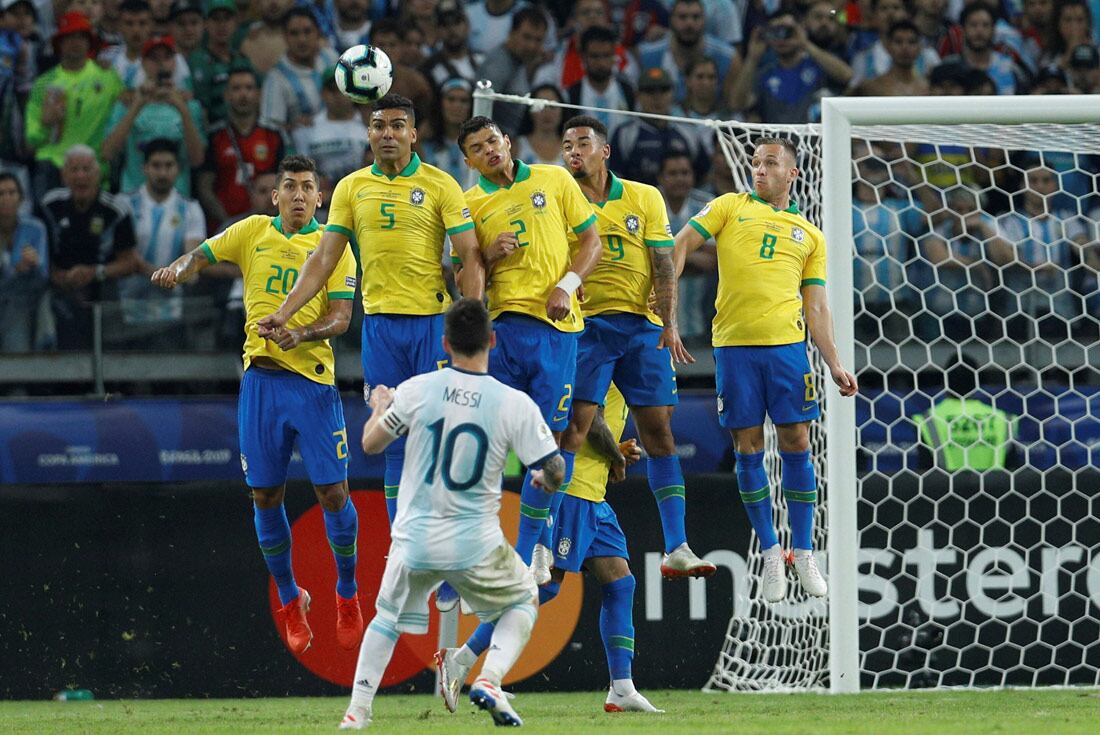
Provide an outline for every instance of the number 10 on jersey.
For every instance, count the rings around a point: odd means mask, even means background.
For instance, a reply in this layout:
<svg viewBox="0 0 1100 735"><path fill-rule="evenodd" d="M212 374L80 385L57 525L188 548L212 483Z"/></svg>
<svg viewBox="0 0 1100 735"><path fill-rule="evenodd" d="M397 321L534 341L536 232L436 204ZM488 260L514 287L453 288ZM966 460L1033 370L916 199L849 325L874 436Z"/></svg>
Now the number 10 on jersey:
<svg viewBox="0 0 1100 735"><path fill-rule="evenodd" d="M488 438L483 428L473 423L460 424L443 435L445 420L441 418L427 427L432 435L432 462L424 478L425 483L430 484L434 482L437 469L447 490L455 492L467 491L482 480L488 447ZM457 481L452 474L456 441L464 435L469 436L476 445L468 477Z"/></svg>

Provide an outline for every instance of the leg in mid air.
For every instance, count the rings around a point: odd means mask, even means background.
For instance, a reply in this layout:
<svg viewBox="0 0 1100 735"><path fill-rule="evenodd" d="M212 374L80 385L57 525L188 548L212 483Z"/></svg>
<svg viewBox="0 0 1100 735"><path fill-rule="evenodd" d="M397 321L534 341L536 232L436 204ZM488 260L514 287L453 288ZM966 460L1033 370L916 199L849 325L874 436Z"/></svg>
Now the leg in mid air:
<svg viewBox="0 0 1100 735"><path fill-rule="evenodd" d="M767 602L777 602L785 598L787 590L785 559L774 524L772 494L764 463L764 442L763 425L731 430L736 454L736 476L741 499L750 522L758 539L764 562L762 593Z"/></svg>
<svg viewBox="0 0 1100 735"><path fill-rule="evenodd" d="M300 654L309 648L313 635L306 618L310 605L310 594L296 585L291 562L291 530L283 502L285 486L251 489L254 507L254 522L258 542L266 565L276 584L281 606L276 615L284 625L287 645L293 653Z"/></svg>
<svg viewBox="0 0 1100 735"><path fill-rule="evenodd" d="M334 556L337 572L337 642L343 649L352 650L359 645L364 629L364 624L358 598L356 581L358 516L345 482L315 486L315 492L323 511L327 539Z"/></svg>
<svg viewBox="0 0 1100 735"><path fill-rule="evenodd" d="M815 505L817 500L816 479L809 446L809 424L804 422L776 426L781 461L782 491L787 504L791 533L794 565L802 587L811 596L822 597L827 594L827 585L815 561L812 541Z"/></svg>

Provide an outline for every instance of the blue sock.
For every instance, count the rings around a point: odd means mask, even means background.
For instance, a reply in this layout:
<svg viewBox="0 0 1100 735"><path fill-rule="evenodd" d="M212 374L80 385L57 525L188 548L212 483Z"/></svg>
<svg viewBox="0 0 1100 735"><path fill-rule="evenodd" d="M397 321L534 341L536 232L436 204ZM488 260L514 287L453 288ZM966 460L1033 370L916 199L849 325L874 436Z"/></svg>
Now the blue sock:
<svg viewBox="0 0 1100 735"><path fill-rule="evenodd" d="M465 645L472 650L475 656L479 656L489 647L493 633L495 629L495 622L483 622L476 628L474 632L466 642Z"/></svg>
<svg viewBox="0 0 1100 735"><path fill-rule="evenodd" d="M520 492L520 507L519 526L515 548L524 563L530 565L534 544L539 541L544 530L547 526L547 520L550 514L552 495L540 488L534 486L531 482L531 473L529 469Z"/></svg>
<svg viewBox="0 0 1100 735"><path fill-rule="evenodd" d="M815 473L809 450L802 452L779 452L782 462L781 471L783 494L787 504L794 549L804 550L813 549L812 539L815 505L817 498Z"/></svg>
<svg viewBox="0 0 1100 735"><path fill-rule="evenodd" d="M335 559L338 577L336 588L338 596L344 599L355 598L357 588L355 576L356 572L357 554L356 543L358 519L357 512L349 496L341 510L334 512L324 511L324 520L327 538Z"/></svg>
<svg viewBox="0 0 1100 735"><path fill-rule="evenodd" d="M602 586L602 600L599 625L612 680L628 679L632 678L632 661L634 654L634 628L632 618L632 610L635 587L635 579L632 574Z"/></svg>
<svg viewBox="0 0 1100 735"><path fill-rule="evenodd" d="M650 488L657 502L662 524L666 554L686 542L685 519L685 491L684 480L678 456L673 455L664 457L649 457L647 464L647 476Z"/></svg>
<svg viewBox="0 0 1100 735"><path fill-rule="evenodd" d="M386 448L384 452L385 467L384 474L384 488L386 507L389 522L392 527L397 510L397 496L402 474L406 437L400 437Z"/></svg>
<svg viewBox="0 0 1100 735"><path fill-rule="evenodd" d="M553 531L554 525L557 521L558 514L562 500L571 482L575 460L575 453L567 450L559 450L565 463L565 470L563 482L558 492L552 496L549 508L549 521L542 530L538 542L547 548L553 548Z"/></svg>
<svg viewBox="0 0 1100 735"><path fill-rule="evenodd" d="M556 597L560 591L560 583L552 581L538 588L539 605L545 605Z"/></svg>
<svg viewBox="0 0 1100 735"><path fill-rule="evenodd" d="M284 606L298 597L299 591L295 582L291 562L291 530L284 507L281 503L277 508L264 509L254 506L254 523L260 548L269 571L276 583L281 604Z"/></svg>
<svg viewBox="0 0 1100 735"><path fill-rule="evenodd" d="M764 453L744 454L736 453L737 465L736 472L740 495L750 522L759 540L761 550L766 550L778 544L777 536L773 520L771 491L763 464Z"/></svg>

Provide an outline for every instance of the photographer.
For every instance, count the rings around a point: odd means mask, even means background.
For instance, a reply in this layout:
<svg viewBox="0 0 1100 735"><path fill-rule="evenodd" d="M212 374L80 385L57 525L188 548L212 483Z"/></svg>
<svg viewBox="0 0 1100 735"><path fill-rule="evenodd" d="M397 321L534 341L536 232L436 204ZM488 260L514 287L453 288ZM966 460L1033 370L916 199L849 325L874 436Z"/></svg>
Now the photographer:
<svg viewBox="0 0 1100 735"><path fill-rule="evenodd" d="M135 191L144 182L142 146L151 139L164 138L177 142L180 147L180 175L176 182L176 189L186 197L191 196L191 168L203 164L205 149L204 137L201 131L201 106L173 84L176 58L175 44L170 36L156 36L145 42L142 51L142 63L148 81L131 92L128 104L116 103L109 126L110 131L103 143L102 153L105 160L112 160L122 153L121 192Z"/></svg>

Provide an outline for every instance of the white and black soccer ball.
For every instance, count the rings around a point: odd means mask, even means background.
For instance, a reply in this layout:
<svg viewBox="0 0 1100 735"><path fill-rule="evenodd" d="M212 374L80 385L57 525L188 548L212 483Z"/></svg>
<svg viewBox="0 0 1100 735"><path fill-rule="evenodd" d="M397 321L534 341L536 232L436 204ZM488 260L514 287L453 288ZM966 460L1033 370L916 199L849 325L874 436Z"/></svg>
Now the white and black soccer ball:
<svg viewBox="0 0 1100 735"><path fill-rule="evenodd" d="M392 84L393 70L391 61L385 52L378 48L363 44L350 47L342 54L335 67L335 81L340 91L355 102L362 104L368 104L378 100L387 94Z"/></svg>

